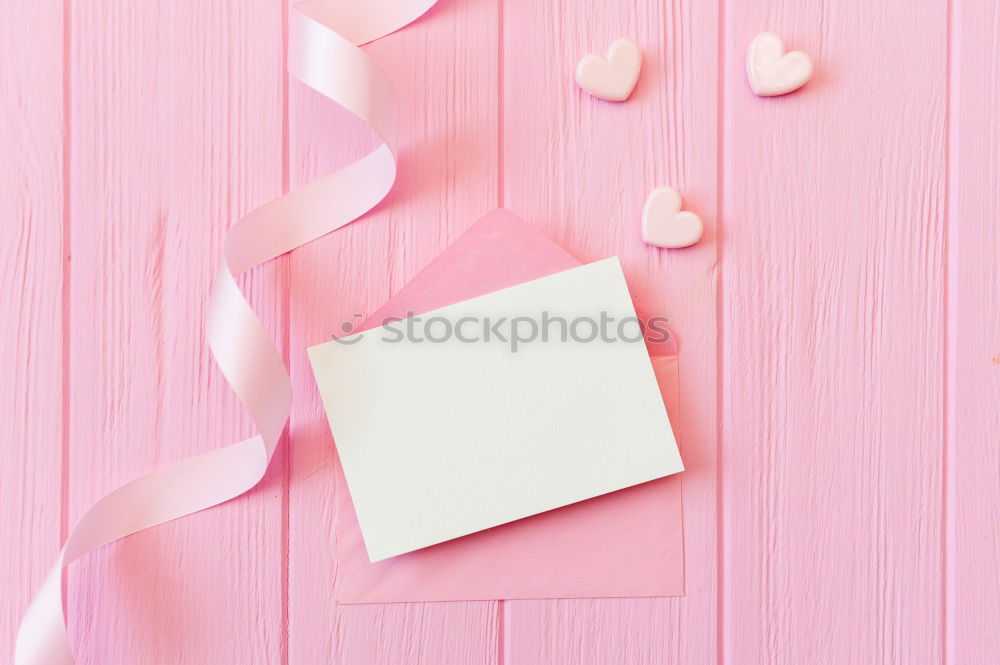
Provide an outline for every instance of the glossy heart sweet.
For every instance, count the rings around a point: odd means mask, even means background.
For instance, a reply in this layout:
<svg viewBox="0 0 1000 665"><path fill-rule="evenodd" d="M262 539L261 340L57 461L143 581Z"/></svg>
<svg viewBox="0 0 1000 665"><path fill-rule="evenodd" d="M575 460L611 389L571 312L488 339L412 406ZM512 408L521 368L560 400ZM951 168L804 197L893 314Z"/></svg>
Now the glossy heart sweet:
<svg viewBox="0 0 1000 665"><path fill-rule="evenodd" d="M631 39L621 38L611 44L606 57L596 54L588 54L579 61L576 70L576 81L584 90L597 97L611 101L624 101L629 97L637 82L641 66L641 52L637 43Z"/></svg>
<svg viewBox="0 0 1000 665"><path fill-rule="evenodd" d="M681 197L673 187L663 186L655 189L649 196L643 209L642 218L643 239L649 244L665 248L680 248L690 246L699 240L703 232L703 222L696 213L680 210Z"/></svg>
<svg viewBox="0 0 1000 665"><path fill-rule="evenodd" d="M789 93L803 86L810 78L813 72L813 65L809 55L802 51L786 52L783 40L776 33L764 32L756 36L748 48L747 63L747 75L752 90L759 96L775 96Z"/></svg>

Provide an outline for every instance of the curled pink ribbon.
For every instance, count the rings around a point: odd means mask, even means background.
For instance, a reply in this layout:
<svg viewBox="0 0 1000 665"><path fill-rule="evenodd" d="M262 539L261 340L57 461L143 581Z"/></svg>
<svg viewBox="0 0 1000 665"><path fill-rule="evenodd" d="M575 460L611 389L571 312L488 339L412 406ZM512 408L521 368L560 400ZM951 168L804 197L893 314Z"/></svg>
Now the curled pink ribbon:
<svg viewBox="0 0 1000 665"><path fill-rule="evenodd" d="M396 175L396 95L387 77L358 46L398 30L423 15L438 0L343 0L335 3L324 0L310 0L292 6L289 27L288 69L295 77L364 120L383 143L363 159L249 213L229 230L211 298L207 327L209 346L225 377L250 414L259 435L157 471L133 481L106 495L85 513L71 531L55 563L38 590L21 623L15 647L15 665L72 665L73 659L65 624L62 574L67 565L100 546L148 528L216 505L251 490L263 477L291 411L291 380L282 358L237 285L236 276L345 225L368 212L388 194Z"/></svg>

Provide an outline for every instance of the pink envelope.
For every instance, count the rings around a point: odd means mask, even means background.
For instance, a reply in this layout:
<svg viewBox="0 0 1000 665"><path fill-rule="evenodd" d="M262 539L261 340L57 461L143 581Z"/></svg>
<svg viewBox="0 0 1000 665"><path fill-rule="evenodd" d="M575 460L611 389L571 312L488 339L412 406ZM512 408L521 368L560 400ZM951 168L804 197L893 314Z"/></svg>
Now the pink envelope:
<svg viewBox="0 0 1000 665"><path fill-rule="evenodd" d="M338 461L338 481L335 489L337 553L341 572L336 601L346 604L368 603L505 599L670 596L683 595L683 562L681 484L677 475L656 480L375 563L369 563L352 502ZM360 327L358 331L381 325L385 318L414 315L571 268L582 263L508 210L496 210L477 222ZM669 415L676 420L678 398L676 346L672 338L648 348Z"/></svg>

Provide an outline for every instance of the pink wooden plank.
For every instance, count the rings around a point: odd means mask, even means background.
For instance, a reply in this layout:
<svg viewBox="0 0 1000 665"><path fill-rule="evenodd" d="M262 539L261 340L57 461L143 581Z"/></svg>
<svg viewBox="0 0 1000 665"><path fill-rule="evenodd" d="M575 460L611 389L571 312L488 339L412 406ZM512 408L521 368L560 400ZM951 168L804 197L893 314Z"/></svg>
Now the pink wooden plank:
<svg viewBox="0 0 1000 665"><path fill-rule="evenodd" d="M687 663L702 665L716 662L716 372L716 127L716 65L718 16L714 4L686 0L582 3L563 0L546 3L504 3L502 162L505 204L586 260L618 254L642 310L669 317L681 347L682 421L675 423L687 469L683 477L687 597L666 599L523 601L505 603L505 662L509 665L608 663ZM589 52L604 52L610 42L623 35L638 40L644 54L641 78L631 98L621 105L597 100L582 93L572 80L578 58ZM664 183L680 188L687 207L701 214L708 228L702 242L688 249L664 251L643 244L640 231L640 213L648 192Z"/></svg>
<svg viewBox="0 0 1000 665"><path fill-rule="evenodd" d="M71 378L69 499L73 518L104 493L124 481L162 465L242 439L251 427L211 360L203 333L206 304L225 229L242 213L281 194L283 64L280 3L269 0L213 2L144 3L112 0L71 3L72 165ZM78 663L276 663L282 652L282 473L279 468L255 494L110 546L70 571L70 611ZM248 279L253 301L269 328L284 327L279 271L269 266Z"/></svg>
<svg viewBox="0 0 1000 665"><path fill-rule="evenodd" d="M5 319L0 331L0 419L0 521L4 553L0 558L0 651L5 661L13 651L17 626L34 590L48 571L60 545L63 425L63 230L63 17L62 2L48 0L30 3L0 3L0 135L0 197L5 215L0 227L0 311Z"/></svg>
<svg viewBox="0 0 1000 665"><path fill-rule="evenodd" d="M492 602L337 606L333 599L341 571L336 561L333 505L335 454L304 348L342 332L338 326L373 311L461 232L497 204L497 57L498 9L494 0L445 2L408 28L365 48L386 71L400 93L400 179L386 201L374 213L292 254L290 270L290 351L296 396L291 427L288 600L289 624L289 664L329 663L365 665L446 664L476 665L498 663L497 604ZM293 80L291 87L291 185L295 187L365 154L371 146L365 128Z"/></svg>
<svg viewBox="0 0 1000 665"><path fill-rule="evenodd" d="M752 0L726 4L724 165L723 384L724 662L733 663L929 664L942 662L943 296L947 3L845 1L827 4ZM747 46L756 33L767 28L784 36L790 48L807 49L817 62L817 73L805 89L784 98L758 99L749 90L743 69Z"/></svg>
<svg viewBox="0 0 1000 665"><path fill-rule="evenodd" d="M1000 515L1000 425L997 408L1000 403L1000 284L1000 117L1000 7L996 3L956 0L953 6L953 49L951 115L951 169L949 181L948 366L947 424L949 492L947 575L949 583L948 624L948 664L971 665L996 661L1000 650Z"/></svg>

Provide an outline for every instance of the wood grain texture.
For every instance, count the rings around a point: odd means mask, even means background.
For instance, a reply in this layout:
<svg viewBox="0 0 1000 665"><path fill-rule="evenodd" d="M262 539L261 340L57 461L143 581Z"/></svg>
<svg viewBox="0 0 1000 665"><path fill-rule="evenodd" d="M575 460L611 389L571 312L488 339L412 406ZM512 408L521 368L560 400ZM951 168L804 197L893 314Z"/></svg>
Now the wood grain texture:
<svg viewBox="0 0 1000 665"><path fill-rule="evenodd" d="M1000 615L1000 267L1000 12L995 1L597 0L443 0L423 20L367 48L401 92L401 171L397 187L373 214L249 276L250 297L290 361L296 397L288 442L262 486L246 497L108 547L69 570L69 620L80 663L275 663L285 665L765 665L980 665L998 660ZM108 489L158 466L241 439L251 426L212 363L202 334L205 308L225 229L244 212L365 153L373 144L364 127L286 76L282 63L288 0L136 3L123 0L0 0L0 314L0 373L0 534L7 553L0 558L0 662L7 662L20 614L73 519ZM585 261L618 253L642 309L669 317L681 344L683 478L687 596L679 598L338 606L333 501L337 461L303 349L380 305L478 217L499 204L519 213ZM747 88L743 61L752 36L771 29L814 56L818 73L804 89L784 98L758 100ZM645 54L634 97L620 105L589 98L571 80L578 58L624 36L636 38ZM638 217L647 192L670 183L707 223L706 237L691 249L661 252L641 243Z"/></svg>
<svg viewBox="0 0 1000 665"><path fill-rule="evenodd" d="M1000 140L1000 4L957 0L953 6L948 265L948 392L947 396L948 486L948 561L947 662L951 665L970 665L996 661L1000 652L1000 432L1000 294Z"/></svg>
<svg viewBox="0 0 1000 665"><path fill-rule="evenodd" d="M497 602L337 606L333 600L338 577L333 526L333 492L347 490L336 486L334 447L304 349L342 332L341 323L357 324L378 307L478 218L497 205L497 5L495 0L444 1L416 23L365 48L391 79L400 97L400 173L393 191L372 214L293 253L290 268L292 374L296 392L291 427L288 596L290 664L332 663L358 665L491 665L498 662ZM290 151L291 183L294 187L364 155L374 145L360 123L293 80L290 101Z"/></svg>
<svg viewBox="0 0 1000 665"><path fill-rule="evenodd" d="M189 2L138 4L126 1L71 3L72 141L71 145L72 229L69 495L71 519L116 485L168 463L243 439L252 427L210 358L203 330L207 300L226 228L243 213L281 194L283 61L280 6L270 0L211 3ZM70 570L69 613L78 663L205 662L276 663L282 652L282 476L280 464L258 490L218 508L152 530L106 548ZM251 276L247 291L266 325L280 335L284 327L280 272L272 265Z"/></svg>
<svg viewBox="0 0 1000 665"><path fill-rule="evenodd" d="M64 146L63 141L63 10L61 1L42 0L31 3L0 3L0 137L0 202L3 212L0 222L0 312L4 321L0 328L0 385L0 540L4 545L0 563L0 660L7 662L21 616L38 584L42 581L61 542L62 495L63 391Z"/></svg>
<svg viewBox="0 0 1000 665"><path fill-rule="evenodd" d="M942 662L942 526L944 258L947 80L946 2L871 2L851 0L829 4L754 0L725 4L725 65L723 305L723 395L724 663L932 664ZM741 70L749 41L764 27L783 35L789 48L806 48L816 61L816 74L806 88L791 96L764 100L752 96Z"/></svg>
<svg viewBox="0 0 1000 665"><path fill-rule="evenodd" d="M633 3L595 2L505 3L503 30L503 202L585 261L618 254L640 309L651 315L666 315L679 338L683 420L675 424L686 469L683 476L687 597L666 599L523 601L505 603L505 662L511 665L590 663L687 663L702 665L716 662L716 402L715 398L716 322L716 65L718 16L713 6L697 2L653 0ZM594 99L577 88L571 75L579 58L590 52L603 53L612 40L622 36L634 37L644 52L640 81L628 102L617 104ZM641 241L640 216L645 197L655 187L666 183L679 188L687 208L700 213L707 226L702 242L686 250L664 251L647 246Z"/></svg>

